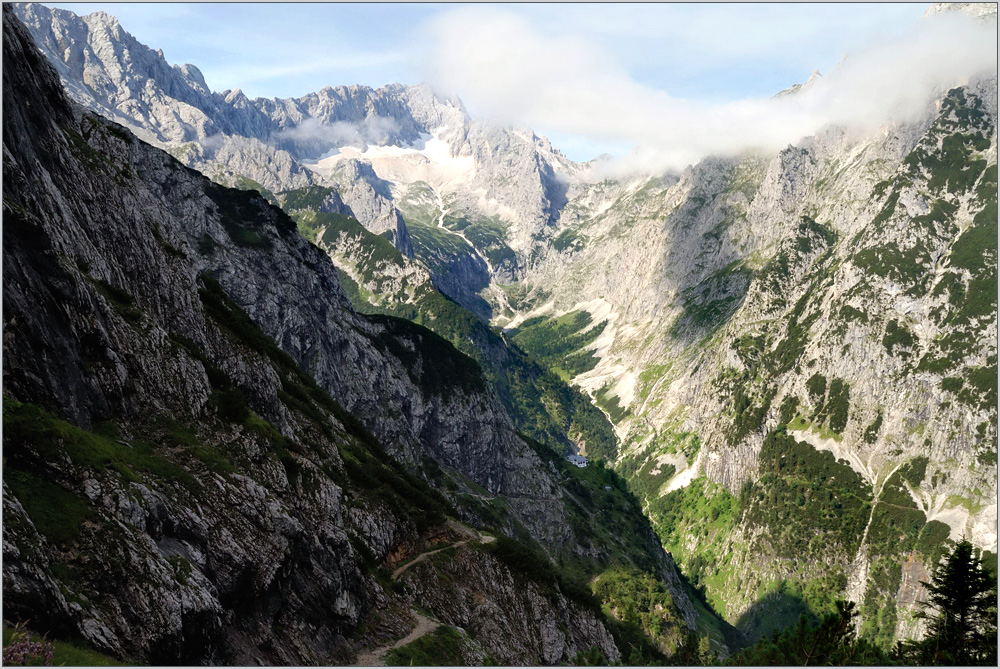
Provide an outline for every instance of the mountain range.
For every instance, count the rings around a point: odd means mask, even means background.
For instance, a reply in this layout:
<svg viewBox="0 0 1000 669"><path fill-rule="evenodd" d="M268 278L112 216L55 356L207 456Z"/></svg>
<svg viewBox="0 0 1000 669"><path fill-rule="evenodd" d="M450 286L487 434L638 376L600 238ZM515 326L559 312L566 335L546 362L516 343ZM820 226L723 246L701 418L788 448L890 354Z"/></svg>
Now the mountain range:
<svg viewBox="0 0 1000 669"><path fill-rule="evenodd" d="M997 75L988 71L940 94L914 119L865 131L833 125L777 153L706 158L680 172L599 179L530 130L475 120L460 101L425 86L342 86L292 99L250 99L238 90L211 92L195 65L176 66L128 34L114 17L18 4L4 7L4 428L4 604L12 611L113 654L153 662L346 662L405 634L411 614L455 632L460 663L559 663L595 647L609 660L680 659L694 631L724 654L847 598L859 603L861 635L883 646L920 634L921 584L950 542L966 536L995 561L997 546ZM668 602L655 624L617 603L612 581L644 581ZM995 5L934 6L927 12L967 11L996 24ZM441 546L451 547L397 577L392 570ZM573 468L561 455L589 456L591 467ZM490 629L506 625L521 630L513 641Z"/></svg>

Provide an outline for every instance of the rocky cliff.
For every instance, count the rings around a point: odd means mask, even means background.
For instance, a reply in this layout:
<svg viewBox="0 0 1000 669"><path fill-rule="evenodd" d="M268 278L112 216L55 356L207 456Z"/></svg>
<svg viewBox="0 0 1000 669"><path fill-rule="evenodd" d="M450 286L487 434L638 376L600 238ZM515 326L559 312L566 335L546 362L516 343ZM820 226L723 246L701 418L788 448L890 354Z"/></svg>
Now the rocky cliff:
<svg viewBox="0 0 1000 669"><path fill-rule="evenodd" d="M438 541L462 542L447 514L486 529L552 568L550 559L585 574L623 560L655 574L674 591L673 628L681 634L695 619L682 582L629 495L610 472L577 473L545 446L520 438L474 362L429 331L403 320L354 313L326 254L300 236L294 222L256 193L221 187L115 124L66 100L55 74L6 5L4 25L4 564L4 613L57 634L78 637L118 657L153 663L344 663L360 650L405 636L411 606L422 606L443 622L459 623L460 592L471 591L515 619L563 620L567 625L511 644L502 637L464 633L462 645L479 662L489 653L521 663L565 661L594 646L613 659L621 654L618 629L591 599L573 594L569 572L531 570L472 530L473 562L462 552L464 575L421 590L399 586L387 572ZM629 541L608 542L608 527L633 525ZM526 580L542 590L544 597L520 598L513 591ZM493 575L489 592L480 593L484 570Z"/></svg>
<svg viewBox="0 0 1000 669"><path fill-rule="evenodd" d="M562 214L556 245L523 281L530 310L509 325L583 311L610 322L604 336L586 347L601 361L573 379L608 410L624 443L618 465L649 502L649 513L690 577L706 586L715 607L752 636L831 604L822 593L839 593L862 604L863 634L886 644L918 631L900 571L932 567L943 542L967 536L984 549L996 552L996 72L943 91L915 122L887 124L872 133L833 127L775 155L703 160L675 178L638 177L575 187Z"/></svg>
<svg viewBox="0 0 1000 669"><path fill-rule="evenodd" d="M506 280L516 278L551 233L565 199L566 176L581 169L531 131L509 129L471 119L460 102L437 95L429 86L333 86L295 99L251 99L238 90L211 92L195 65L169 66L162 53L139 43L111 16L100 11L83 17L37 4L16 4L16 10L59 73L70 95L83 105L131 129L142 138L170 150L180 161L229 186L260 186L274 192L315 184L336 187L358 221L377 233L393 229L398 249L412 256L406 229L407 188L416 182L427 186L438 203L432 220L445 232L450 229L463 248L440 263L421 258L441 289L468 308L489 308L477 295L494 275ZM366 189L358 170L376 173L392 190ZM484 277L481 286L470 288L469 271L472 266Z"/></svg>
<svg viewBox="0 0 1000 669"><path fill-rule="evenodd" d="M131 125L219 182L266 190L289 211L353 216L413 258L388 261L373 235L337 234L321 243L357 286L354 301L430 324L441 310L416 303L434 287L506 332L467 336L481 362L506 349L495 338L508 338L587 395L614 424L621 447L613 465L642 500L661 537L716 609L751 636L831 607L836 595L860 602L864 634L884 644L915 633L913 575L930 569L946 542L965 535L986 550L996 552L996 72L988 72L943 91L912 120L865 131L833 126L778 153L707 158L680 173L588 181L578 166L528 130L481 125L455 100L443 100L426 87L335 87L293 100L250 100L237 91L208 93L191 67L168 67L160 55L131 41L109 17L17 7L74 96L90 108ZM428 431L395 414L372 418L372 429L413 463L426 448L447 461L449 451L427 441ZM350 394L351 380L329 369L302 329L283 344L327 386ZM266 292L223 282L281 336L285 316L254 306ZM461 469L494 493L508 461L474 462ZM927 11L967 11L995 24L995 6L967 3ZM522 508L520 518L538 534L548 520ZM347 407L373 413L377 405L359 397ZM469 405L433 403L432 417ZM176 121L192 111L202 114L186 126ZM222 137L218 159L210 137Z"/></svg>

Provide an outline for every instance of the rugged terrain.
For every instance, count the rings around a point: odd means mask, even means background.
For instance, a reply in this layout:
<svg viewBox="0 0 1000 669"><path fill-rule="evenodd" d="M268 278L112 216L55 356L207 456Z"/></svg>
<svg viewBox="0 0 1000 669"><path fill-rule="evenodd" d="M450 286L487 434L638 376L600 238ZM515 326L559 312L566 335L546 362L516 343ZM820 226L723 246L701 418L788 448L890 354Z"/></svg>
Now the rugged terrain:
<svg viewBox="0 0 1000 669"><path fill-rule="evenodd" d="M645 177L580 186L561 215L559 237L574 241L528 272L521 284L533 303L525 317L562 317L583 311L610 323L600 339L584 347L597 352L601 362L573 379L609 411L623 444L617 467L648 500L650 516L690 577L704 585L717 609L751 636L794 620L800 610L829 607L832 592L860 603L865 634L886 644L917 631L911 615L918 583L935 562L941 541L966 536L988 551L997 551L996 462L996 72L942 93L919 122L888 125L871 134L833 127L777 155L704 160L674 179Z"/></svg>
<svg viewBox="0 0 1000 669"><path fill-rule="evenodd" d="M16 7L42 50L49 55L72 97L91 109L133 130L140 138L170 150L182 162L230 186L254 185L274 192L314 185L336 186L342 210L376 233L389 231L398 249L412 256L407 225L431 229L447 222L459 230L452 241L462 247L458 257L441 257L434 248L427 252L440 262L427 263L440 287L462 304L489 318L491 306L476 294L490 285L491 277L516 278L527 261L542 248L565 201L565 179L557 175L580 169L541 138L526 130L508 129L471 120L460 101L437 96L429 86L390 85L376 90L362 86L329 87L296 99L249 99L239 90L211 92L195 65L169 66L163 54L137 42L113 17L100 11L81 18L68 11L29 4ZM404 222L400 212L417 213Z"/></svg>
<svg viewBox="0 0 1000 669"><path fill-rule="evenodd" d="M497 282L514 280L551 231L565 183L555 175L580 170L533 133L479 123L470 118L459 101L437 97L428 86L389 86L376 90L358 86L331 88L293 100L250 100L236 92L210 93L195 66L171 67L161 54L135 41L112 16L99 12L84 17L35 4L15 6L75 99L107 118L113 119L223 185L256 189L300 219L304 215L337 214L355 219L370 232L387 237L409 262L388 258L379 241L352 244L354 258L336 257L339 266L368 266L367 275L350 274L378 304L355 301L356 306L410 318L427 325L479 361L519 430L565 451L589 442L597 453L613 453L616 443L609 421L565 380L523 360L523 353L479 324L508 299ZM321 224L308 221L303 233L314 242ZM436 294L444 295L465 308L455 309ZM392 281L392 297L378 294Z"/></svg>
<svg viewBox="0 0 1000 669"><path fill-rule="evenodd" d="M124 128L67 100L56 75L8 6L4 6L4 615L60 637L80 638L117 658L153 663L346 663L362 651L406 638L416 606L447 625L455 650L468 662L557 663L594 648L612 660L633 652L649 659L676 651L698 616L681 579L619 476L600 468L578 471L547 446L519 435L476 363L435 334L406 320L354 312L326 253L301 237L294 221L255 193L219 186ZM648 636L618 620L585 585L608 569L626 569L653 579L668 598L655 633ZM443 574L437 581L393 579L391 569L441 543L462 545L428 563ZM513 621L536 621L531 633L513 640L494 624L499 612ZM621 540L611 532L631 528Z"/></svg>
<svg viewBox="0 0 1000 669"><path fill-rule="evenodd" d="M604 459L628 482L663 541L714 608L752 639L847 596L860 604L864 635L885 645L919 631L912 614L920 586L947 541L966 536L984 549L996 553L996 287L997 119L995 70L942 91L916 120L864 131L832 126L776 154L708 158L680 173L597 180L528 130L490 126L470 118L459 100L439 97L428 86L338 87L290 100L251 100L238 91L210 92L194 66L169 66L162 55L138 43L106 13L83 17L34 5L16 7L75 100L116 121L220 183L259 191L294 217L302 234L333 258L351 303L365 313L395 315L430 327L481 364L490 390L485 416L509 414L516 429L546 443ZM370 419L370 430L411 464L426 452L492 491L512 498L517 459L460 465L447 459L463 440L453 428L431 431L379 412L369 397L352 398L352 380L307 333L316 322L269 312L265 289L241 287L237 275L223 272L225 289L346 408ZM539 538L563 522L519 502L510 508L547 548L561 540ZM996 23L995 5L933 6L927 14L958 9ZM433 404L443 424L472 405ZM410 387L391 395L400 406Z"/></svg>

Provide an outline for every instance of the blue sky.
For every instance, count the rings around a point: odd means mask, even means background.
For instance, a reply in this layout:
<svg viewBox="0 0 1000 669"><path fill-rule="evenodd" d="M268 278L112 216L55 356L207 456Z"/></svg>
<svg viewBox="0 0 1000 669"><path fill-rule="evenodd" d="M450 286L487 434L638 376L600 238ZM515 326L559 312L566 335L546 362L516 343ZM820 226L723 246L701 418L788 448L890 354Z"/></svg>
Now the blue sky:
<svg viewBox="0 0 1000 669"><path fill-rule="evenodd" d="M910 28L924 12L927 3L843 4L540 4L498 5L498 11L519 17L539 35L580 41L612 62L636 84L686 101L725 102L765 97L808 78L813 69L829 72L845 55ZM81 14L102 10L117 16L124 28L149 47L162 49L169 63L198 65L213 90L241 87L249 96L278 97L300 96L328 85L434 82L427 55L435 49L435 25L442 17L462 10L460 5L410 4L191 4L45 3ZM536 127L572 157L584 160L603 150L622 149L621 142L563 132L558 128ZM476 100L463 97L473 113L477 112Z"/></svg>

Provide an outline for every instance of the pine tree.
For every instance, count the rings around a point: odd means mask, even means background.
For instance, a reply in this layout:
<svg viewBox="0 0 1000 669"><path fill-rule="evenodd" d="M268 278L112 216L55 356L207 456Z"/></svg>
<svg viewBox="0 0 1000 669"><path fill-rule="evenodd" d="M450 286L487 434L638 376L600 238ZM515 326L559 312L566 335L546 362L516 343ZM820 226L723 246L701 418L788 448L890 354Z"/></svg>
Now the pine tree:
<svg viewBox="0 0 1000 669"><path fill-rule="evenodd" d="M984 566L981 556L971 543L963 539L955 547L951 554L936 567L930 582L922 582L929 594L917 616L928 621L923 641L900 644L897 650L898 659L920 665L997 666L997 576Z"/></svg>

